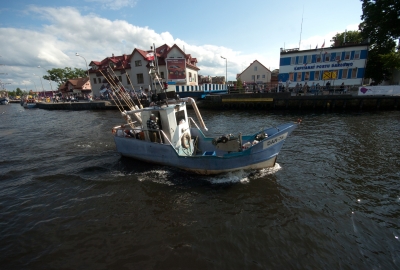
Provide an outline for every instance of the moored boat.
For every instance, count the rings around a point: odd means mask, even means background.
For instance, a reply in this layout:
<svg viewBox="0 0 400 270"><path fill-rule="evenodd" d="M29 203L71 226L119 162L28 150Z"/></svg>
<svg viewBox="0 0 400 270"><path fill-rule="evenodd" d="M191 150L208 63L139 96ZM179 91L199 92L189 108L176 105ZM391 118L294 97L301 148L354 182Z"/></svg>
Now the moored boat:
<svg viewBox="0 0 400 270"><path fill-rule="evenodd" d="M31 109L39 107L37 105L37 100L33 98L27 98L25 99L24 100L22 106L26 109Z"/></svg>
<svg viewBox="0 0 400 270"><path fill-rule="evenodd" d="M121 103L120 109L121 113L127 123L112 128L115 143L118 152L123 156L152 163L175 167L188 171L200 174L208 175L248 169L261 169L275 166L278 154L286 139L298 125L298 123L287 123L245 135L239 133L235 135L228 133L215 138L205 136L207 130L200 113L193 98L178 98L175 91L168 91L168 87L162 87L163 83L160 82L157 65L153 65L150 74L154 81L154 85L160 85L161 89L157 90L150 106L144 108L135 104L129 100L129 96L120 91L117 84L112 87L112 91L120 100L124 100L130 109L126 111ZM198 123L187 114L187 104L191 104L196 116ZM108 68L109 78L113 77L112 70Z"/></svg>
<svg viewBox="0 0 400 270"><path fill-rule="evenodd" d="M6 105L10 102L9 101L8 97L1 97L0 100L0 105Z"/></svg>

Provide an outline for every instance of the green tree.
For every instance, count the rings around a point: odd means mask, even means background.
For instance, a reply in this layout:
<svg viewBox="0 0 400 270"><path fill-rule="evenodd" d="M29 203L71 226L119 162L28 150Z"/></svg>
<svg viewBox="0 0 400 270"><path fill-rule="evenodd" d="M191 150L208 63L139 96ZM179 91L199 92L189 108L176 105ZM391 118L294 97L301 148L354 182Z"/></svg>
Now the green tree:
<svg viewBox="0 0 400 270"><path fill-rule="evenodd" d="M243 88L243 84L240 78L238 78L236 84L237 89L242 89Z"/></svg>
<svg viewBox="0 0 400 270"><path fill-rule="evenodd" d="M347 43L361 43L363 40L363 38L360 31L346 31L348 32L338 33L331 39L338 41L339 46L344 44L344 40ZM334 44L331 45L334 46Z"/></svg>
<svg viewBox="0 0 400 270"><path fill-rule="evenodd" d="M395 40L400 37L400 18L399 14L400 6L400 1L396 0L361 0L362 4L363 15L361 16L362 22L359 26L363 39L370 39L370 48L368 54L368 60L366 70L365 77L372 78L375 82L379 83L383 80L387 80L391 77L393 69L397 66L396 61L387 61L392 57L398 55L399 52L395 52Z"/></svg>
<svg viewBox="0 0 400 270"><path fill-rule="evenodd" d="M42 77L46 80L51 80L57 82L59 87L70 79L78 78L87 77L87 74L85 70L79 68L75 68L73 69L69 67L65 67L64 69L60 68L54 68L46 72L50 75L45 75Z"/></svg>

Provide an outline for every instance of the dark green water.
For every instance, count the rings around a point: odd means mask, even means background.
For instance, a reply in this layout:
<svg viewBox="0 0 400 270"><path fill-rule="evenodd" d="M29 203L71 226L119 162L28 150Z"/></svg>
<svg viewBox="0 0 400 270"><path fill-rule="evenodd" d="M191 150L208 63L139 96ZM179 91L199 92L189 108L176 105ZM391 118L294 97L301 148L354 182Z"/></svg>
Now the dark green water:
<svg viewBox="0 0 400 270"><path fill-rule="evenodd" d="M272 114L265 112L203 111L203 117L212 137L227 133L247 132L302 118L304 123L288 137L280 154L275 168L256 172L240 172L211 177L197 176L171 168L153 165L122 158L116 153L111 131L111 127L123 123L118 111L67 111L25 110L18 104L0 105L0 264L2 269L393 269L400 268L400 111L350 114Z"/></svg>

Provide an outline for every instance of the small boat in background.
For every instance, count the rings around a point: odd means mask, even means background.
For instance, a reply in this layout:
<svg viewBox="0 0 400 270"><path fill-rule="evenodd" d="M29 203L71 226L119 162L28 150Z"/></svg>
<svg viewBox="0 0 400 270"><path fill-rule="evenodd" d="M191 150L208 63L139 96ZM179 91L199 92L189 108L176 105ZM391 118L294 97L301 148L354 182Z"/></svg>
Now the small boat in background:
<svg viewBox="0 0 400 270"><path fill-rule="evenodd" d="M37 100L33 98L27 98L25 99L24 100L22 106L26 109L31 109L39 107L37 105Z"/></svg>
<svg viewBox="0 0 400 270"><path fill-rule="evenodd" d="M8 97L1 97L0 100L0 105L6 105L10 102L9 101Z"/></svg>

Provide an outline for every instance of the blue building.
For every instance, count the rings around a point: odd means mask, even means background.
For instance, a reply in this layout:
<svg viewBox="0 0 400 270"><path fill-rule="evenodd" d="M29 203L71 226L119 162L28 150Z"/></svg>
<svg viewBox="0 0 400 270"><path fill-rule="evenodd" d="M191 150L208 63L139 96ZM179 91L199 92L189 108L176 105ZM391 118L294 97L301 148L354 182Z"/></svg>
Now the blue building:
<svg viewBox="0 0 400 270"><path fill-rule="evenodd" d="M368 49L368 44L363 43L361 44L355 44L308 50L290 49L281 49L280 56L279 81L285 83L286 81L289 87L293 87L298 83L303 85L307 82L309 86L313 83L323 86L329 81L332 86L337 86L343 83L347 86L358 86L362 85L365 72Z"/></svg>

